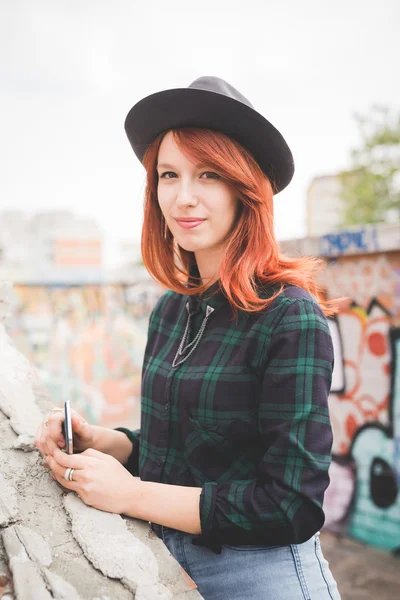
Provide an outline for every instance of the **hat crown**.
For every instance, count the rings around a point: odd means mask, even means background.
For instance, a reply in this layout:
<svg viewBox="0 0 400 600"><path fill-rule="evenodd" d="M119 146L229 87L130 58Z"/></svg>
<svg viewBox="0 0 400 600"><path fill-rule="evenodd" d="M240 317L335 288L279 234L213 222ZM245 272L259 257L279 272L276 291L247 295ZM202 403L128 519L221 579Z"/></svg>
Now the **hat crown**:
<svg viewBox="0 0 400 600"><path fill-rule="evenodd" d="M142 99L131 108L125 120L125 130L134 152L141 162L144 162L147 150L161 133L175 129L190 128L205 129L220 132L234 140L251 153L263 172L272 181L275 194L284 189L291 181L294 171L294 163L292 153L281 133L261 114L256 111L250 101L228 82L216 76L203 76L196 79L186 87L169 89L154 93Z"/></svg>
<svg viewBox="0 0 400 600"><path fill-rule="evenodd" d="M241 102L253 109L255 108L246 97L242 95L239 91L226 81L218 77L212 76L202 76L191 83L188 87L190 88L202 90L210 92L222 94L237 101Z"/></svg>

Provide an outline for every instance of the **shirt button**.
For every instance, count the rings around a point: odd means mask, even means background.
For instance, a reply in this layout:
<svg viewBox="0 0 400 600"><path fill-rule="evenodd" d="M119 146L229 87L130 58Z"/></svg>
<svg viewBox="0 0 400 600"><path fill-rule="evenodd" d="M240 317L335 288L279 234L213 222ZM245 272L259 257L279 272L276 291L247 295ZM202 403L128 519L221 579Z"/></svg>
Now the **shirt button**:
<svg viewBox="0 0 400 600"><path fill-rule="evenodd" d="M166 403L165 404L165 411L167 412L168 411L170 406L168 402Z"/></svg>

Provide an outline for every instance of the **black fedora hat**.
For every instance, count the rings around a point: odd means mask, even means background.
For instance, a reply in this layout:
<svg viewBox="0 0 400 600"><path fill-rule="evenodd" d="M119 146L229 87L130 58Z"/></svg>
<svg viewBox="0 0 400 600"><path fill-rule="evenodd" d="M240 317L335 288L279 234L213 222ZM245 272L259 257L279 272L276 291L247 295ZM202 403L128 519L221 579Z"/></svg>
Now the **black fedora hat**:
<svg viewBox="0 0 400 600"><path fill-rule="evenodd" d="M222 132L237 141L251 153L263 171L275 185L275 194L283 190L291 181L294 171L294 163L292 154L283 136L272 124L253 108L252 104L236 89L221 78L210 76L205 76L197 79L186 88L170 89L152 94L142 99L131 108L125 120L125 130L136 156L142 161L146 149L162 132L172 129L188 127L205 128Z"/></svg>

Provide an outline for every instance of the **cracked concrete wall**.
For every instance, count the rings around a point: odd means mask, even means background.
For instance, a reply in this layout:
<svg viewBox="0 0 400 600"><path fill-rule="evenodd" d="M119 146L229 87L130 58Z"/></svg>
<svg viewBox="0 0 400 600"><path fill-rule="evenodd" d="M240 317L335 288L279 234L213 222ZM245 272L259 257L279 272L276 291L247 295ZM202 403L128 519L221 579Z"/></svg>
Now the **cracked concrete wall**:
<svg viewBox="0 0 400 600"><path fill-rule="evenodd" d="M194 600L201 598L194 583L170 554L165 546L144 522L97 510L86 505L74 493L64 489L52 478L33 442L38 424L50 407L60 403L50 398L27 359L14 348L2 322L7 316L11 299L11 287L0 283L0 599L5 600L44 600L56 598L62 600L129 600L165 600L169 599Z"/></svg>

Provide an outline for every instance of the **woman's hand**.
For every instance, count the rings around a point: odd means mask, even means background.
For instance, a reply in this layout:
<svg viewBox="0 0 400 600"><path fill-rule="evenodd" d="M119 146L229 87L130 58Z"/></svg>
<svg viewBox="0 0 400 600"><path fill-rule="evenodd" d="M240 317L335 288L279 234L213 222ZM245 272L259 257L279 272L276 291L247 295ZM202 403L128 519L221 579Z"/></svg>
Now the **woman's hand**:
<svg viewBox="0 0 400 600"><path fill-rule="evenodd" d="M92 449L85 450L81 455L67 455L58 448L55 448L53 456L48 455L46 461L55 479L65 488L75 491L82 500L88 505L104 511L120 514L128 514L133 496L137 491L139 483L121 464L118 460L111 456ZM68 467L74 469L71 481L65 479L65 472Z"/></svg>
<svg viewBox="0 0 400 600"><path fill-rule="evenodd" d="M63 408L54 408L48 415L38 428L34 442L36 446L42 454L46 456L53 453L56 448L61 448L65 447L65 439L62 433L62 425L64 421L65 414ZM91 425L80 415L72 409L71 416L73 434L74 452L81 452L91 447L94 442L95 426Z"/></svg>

